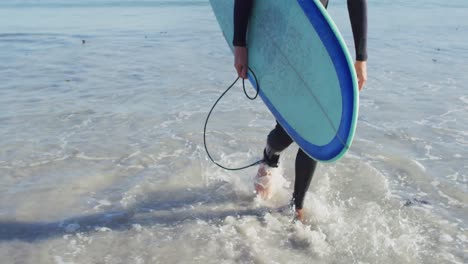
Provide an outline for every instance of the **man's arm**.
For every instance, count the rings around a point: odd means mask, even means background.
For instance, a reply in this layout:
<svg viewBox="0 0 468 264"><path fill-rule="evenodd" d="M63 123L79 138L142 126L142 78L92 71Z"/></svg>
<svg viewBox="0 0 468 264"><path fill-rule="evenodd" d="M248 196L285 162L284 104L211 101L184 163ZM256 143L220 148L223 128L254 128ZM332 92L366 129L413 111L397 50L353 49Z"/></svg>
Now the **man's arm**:
<svg viewBox="0 0 468 264"><path fill-rule="evenodd" d="M249 19L252 7L253 0L235 0L234 7L234 28L233 45L237 46L246 47L246 36L248 24Z"/></svg>
<svg viewBox="0 0 468 264"><path fill-rule="evenodd" d="M235 60L234 65L239 77L245 79L247 78L248 64L248 54L246 44L246 38L248 23L252 7L253 0L235 0L234 7L234 37L233 35L234 54Z"/></svg>
<svg viewBox="0 0 468 264"><path fill-rule="evenodd" d="M353 34L355 46L356 58L357 61L367 61L367 0L348 0L347 3Z"/></svg>
<svg viewBox="0 0 468 264"><path fill-rule="evenodd" d="M355 69L358 80L358 86L360 92L367 81L367 62L366 64L367 56L367 0L348 0L348 9L352 28L355 46L356 60L355 65Z"/></svg>

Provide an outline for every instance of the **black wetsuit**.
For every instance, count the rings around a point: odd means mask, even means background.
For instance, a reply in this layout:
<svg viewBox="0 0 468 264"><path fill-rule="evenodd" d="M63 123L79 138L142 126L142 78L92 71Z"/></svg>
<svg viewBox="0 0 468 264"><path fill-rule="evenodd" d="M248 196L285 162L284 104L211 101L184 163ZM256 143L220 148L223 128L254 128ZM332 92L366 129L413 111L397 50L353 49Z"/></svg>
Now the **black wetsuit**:
<svg viewBox="0 0 468 264"><path fill-rule="evenodd" d="M354 39L356 56L356 60L361 61L367 60L367 0L347 0L348 8ZM299 148L296 158L295 169L295 180L293 198L296 209L302 209L305 195L310 185L311 180L316 167L317 162L311 158ZM247 46L246 36L249 18L254 0L235 0L234 9L234 27L233 46ZM288 147L293 141L281 126L277 123L275 127L270 133L267 139L267 146L264 151L264 157L265 161L269 166L276 167L279 159L279 153ZM328 5L328 0L320 0L326 8Z"/></svg>

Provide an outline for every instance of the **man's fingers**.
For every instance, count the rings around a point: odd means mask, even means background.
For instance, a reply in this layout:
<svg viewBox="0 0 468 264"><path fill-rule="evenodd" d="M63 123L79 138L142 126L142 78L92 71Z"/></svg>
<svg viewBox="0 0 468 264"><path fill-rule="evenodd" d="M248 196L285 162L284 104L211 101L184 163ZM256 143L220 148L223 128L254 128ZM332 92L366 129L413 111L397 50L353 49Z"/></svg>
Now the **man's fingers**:
<svg viewBox="0 0 468 264"><path fill-rule="evenodd" d="M249 69L245 66L243 66L241 70L241 75L240 77L244 79L247 79L247 69Z"/></svg>
<svg viewBox="0 0 468 264"><path fill-rule="evenodd" d="M247 78L248 60L248 55L247 48L245 47L235 46L234 53L235 68L239 77L245 79Z"/></svg>
<svg viewBox="0 0 468 264"><path fill-rule="evenodd" d="M238 77L241 77L242 73L242 65L235 65L235 67Z"/></svg>
<svg viewBox="0 0 468 264"><path fill-rule="evenodd" d="M240 78L241 71L241 67L238 65L234 65L237 73Z"/></svg>
<svg viewBox="0 0 468 264"><path fill-rule="evenodd" d="M360 92L363 88L367 80L366 77L363 76L361 72L360 71L357 77L358 77L358 86Z"/></svg>
<svg viewBox="0 0 468 264"><path fill-rule="evenodd" d="M247 78L247 67L243 65L235 65L236 70L239 77L245 79Z"/></svg>
<svg viewBox="0 0 468 264"><path fill-rule="evenodd" d="M358 88L360 92L363 88L367 80L367 65L365 61L356 61L354 67L355 65L355 69L358 80Z"/></svg>
<svg viewBox="0 0 468 264"><path fill-rule="evenodd" d="M359 85L359 91L361 91L363 87L365 82L363 80L359 80L358 87Z"/></svg>
<svg viewBox="0 0 468 264"><path fill-rule="evenodd" d="M360 92L363 88L366 82L367 81L363 78L359 78L358 83L359 90Z"/></svg>

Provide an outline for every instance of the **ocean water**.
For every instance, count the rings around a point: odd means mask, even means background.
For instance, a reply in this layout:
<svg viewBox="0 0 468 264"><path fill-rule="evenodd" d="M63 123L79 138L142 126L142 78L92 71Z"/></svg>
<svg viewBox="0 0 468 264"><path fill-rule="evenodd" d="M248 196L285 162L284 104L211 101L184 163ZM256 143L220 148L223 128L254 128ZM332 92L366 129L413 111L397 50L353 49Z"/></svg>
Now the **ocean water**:
<svg viewBox="0 0 468 264"><path fill-rule="evenodd" d="M468 263L468 257L468 44L468 4L466 0L439 1L425 0L405 1L369 0L369 40L368 83L361 94L360 116L355 140L349 153L340 162L319 165L305 201L306 224L294 222L288 205L294 181L294 159L297 146L291 146L281 157L282 172L275 176L276 193L271 201L260 201L253 193L254 167L237 173L220 170L208 160L203 147L203 126L208 110L220 94L235 78L232 57L207 1L176 0L130 1L1 0L0 6L0 263L378 263ZM229 166L240 166L259 158L268 133L274 124L273 118L261 101L248 101L239 85L221 101L209 123L208 144L216 159ZM352 51L352 38L345 0L332 0L328 9Z"/></svg>

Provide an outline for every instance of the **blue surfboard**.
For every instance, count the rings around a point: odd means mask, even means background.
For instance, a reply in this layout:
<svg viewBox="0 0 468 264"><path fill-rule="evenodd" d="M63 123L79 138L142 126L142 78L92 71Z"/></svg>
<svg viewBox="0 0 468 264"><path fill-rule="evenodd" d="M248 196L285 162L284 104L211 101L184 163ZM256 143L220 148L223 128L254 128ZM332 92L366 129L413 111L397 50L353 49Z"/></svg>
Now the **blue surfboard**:
<svg viewBox="0 0 468 264"><path fill-rule="evenodd" d="M358 113L358 86L352 59L341 35L327 12L318 0L255 0L251 16L247 38L249 53L249 66L256 74L260 88L261 98L278 121L304 152L316 160L325 161L335 161L342 157L350 147L354 135ZM233 10L234 0L210 0L212 8L226 40L231 49L233 33ZM256 82L249 73L250 80L256 89Z"/></svg>

